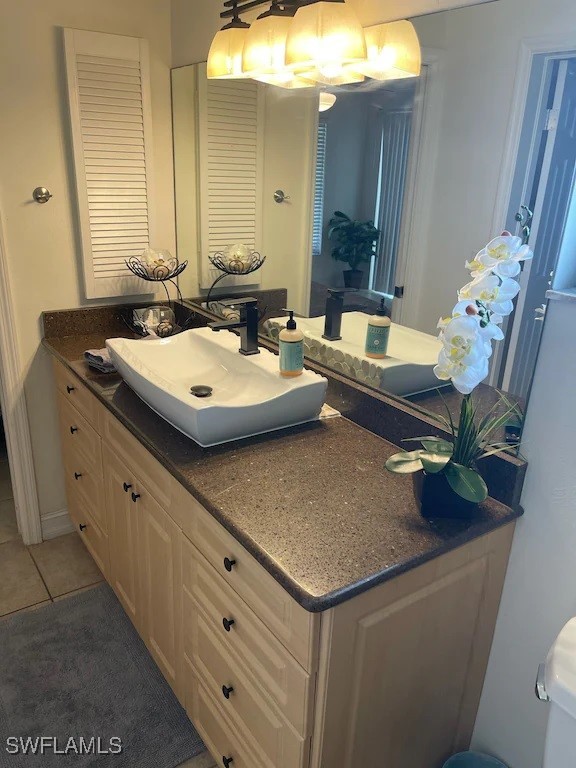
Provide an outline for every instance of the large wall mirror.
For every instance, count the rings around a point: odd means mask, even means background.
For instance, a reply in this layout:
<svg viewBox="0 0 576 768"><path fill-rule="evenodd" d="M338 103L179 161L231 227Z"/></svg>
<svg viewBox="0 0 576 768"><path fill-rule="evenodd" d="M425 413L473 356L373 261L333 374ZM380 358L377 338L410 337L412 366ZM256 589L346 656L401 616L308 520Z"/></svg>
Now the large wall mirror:
<svg viewBox="0 0 576 768"><path fill-rule="evenodd" d="M575 50L550 50L527 57L524 88L517 78L518 43L507 50L507 31L498 28L496 3L422 16L413 20L421 44L423 61L421 77L385 82L371 80L322 92L312 89L290 91L248 80L207 80L204 63L173 70L173 89L178 255L191 263L179 283L184 296L204 303L211 285L219 274L207 257L239 243L267 257L262 267L249 275L221 280L209 300L216 309L220 298L253 293L267 297L273 289L285 289L281 304L268 311L261 330L275 339L284 322L283 303L299 315L308 355L367 385L405 398L433 412L442 408L433 371L439 349L437 323L455 304L457 290L470 278L463 264L503 228L529 239L536 256L524 265L516 310L505 327L506 340L496 346L489 377L480 389L487 398L495 386L525 401L529 391L544 317L547 288L576 284L575 268L566 257L568 228L576 225L573 176L564 171L574 165L574 121L576 81ZM387 359L374 361L363 356L367 319L382 303L392 320ZM335 260L336 235L329 232L338 211L346 215L353 244ZM371 221L380 232L375 248L355 249L358 226ZM323 339L327 314L344 307L339 341Z"/></svg>

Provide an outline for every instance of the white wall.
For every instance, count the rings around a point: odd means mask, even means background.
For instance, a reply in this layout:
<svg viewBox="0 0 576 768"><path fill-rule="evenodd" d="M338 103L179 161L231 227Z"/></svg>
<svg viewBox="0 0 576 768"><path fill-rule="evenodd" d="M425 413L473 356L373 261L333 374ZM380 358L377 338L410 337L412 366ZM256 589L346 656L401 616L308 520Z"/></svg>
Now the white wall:
<svg viewBox="0 0 576 768"><path fill-rule="evenodd" d="M501 0L492 4L452 11L433 17L418 19L415 24L423 46L443 49L440 76L443 80L444 91L436 174L427 206L431 225L426 236L427 252L419 254L419 286L417 296L412 303L414 310L413 325L426 332L434 332L438 317L454 304L456 291L469 277L463 265L492 235L494 208L509 122L519 51L523 39L573 31L576 41L576 17L573 0ZM439 21L445 25L442 35L437 34Z"/></svg>
<svg viewBox="0 0 576 768"><path fill-rule="evenodd" d="M473 747L497 756L512 768L541 768L548 708L534 696L534 685L538 664L544 661L549 648L565 622L576 614L576 464L574 448L576 429L576 409L574 405L574 383L576 379L576 349L573 338L573 329L576 322L576 293L570 301L551 301L548 309L523 438L523 453L530 463L521 501L525 511L517 526L489 664L474 734Z"/></svg>
<svg viewBox="0 0 576 768"><path fill-rule="evenodd" d="M154 165L155 169L158 247L174 248L173 176L169 78L170 58L170 0L52 0L43 3L36 0L0 0L0 210L4 220L8 262L13 285L27 400L41 514L56 512L66 506L58 444L57 417L48 355L40 347L42 310L69 308L89 304L83 299L79 254L79 243L71 151L61 26L86 29L148 38L150 45L152 92ZM48 187L54 196L46 206L31 202L31 191L40 184Z"/></svg>

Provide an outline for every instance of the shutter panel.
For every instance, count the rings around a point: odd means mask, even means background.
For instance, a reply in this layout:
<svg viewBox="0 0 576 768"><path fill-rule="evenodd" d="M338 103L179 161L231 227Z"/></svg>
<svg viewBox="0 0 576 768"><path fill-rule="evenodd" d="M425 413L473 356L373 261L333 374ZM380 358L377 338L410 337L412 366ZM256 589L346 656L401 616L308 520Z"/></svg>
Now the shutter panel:
<svg viewBox="0 0 576 768"><path fill-rule="evenodd" d="M64 33L70 109L82 245L86 298L152 293L151 284L133 276L124 263L126 258L140 255L149 244L151 237L151 125L148 53L147 41L137 38L68 29Z"/></svg>
<svg viewBox="0 0 576 768"><path fill-rule="evenodd" d="M208 288L221 273L210 265L208 256L237 243L242 243L254 250L260 251L262 220L263 124L264 116L263 89L257 82L249 80L207 80L204 71L200 70L198 93L199 98L200 244L201 261L200 278L202 288ZM231 276L222 281L223 286L259 284L259 271L246 276Z"/></svg>
<svg viewBox="0 0 576 768"><path fill-rule="evenodd" d="M324 198L325 176L327 132L327 123L320 122L318 126L317 141L317 148L315 172L315 185L313 209L313 224L312 247L313 256L320 255L322 248L323 222L324 216Z"/></svg>

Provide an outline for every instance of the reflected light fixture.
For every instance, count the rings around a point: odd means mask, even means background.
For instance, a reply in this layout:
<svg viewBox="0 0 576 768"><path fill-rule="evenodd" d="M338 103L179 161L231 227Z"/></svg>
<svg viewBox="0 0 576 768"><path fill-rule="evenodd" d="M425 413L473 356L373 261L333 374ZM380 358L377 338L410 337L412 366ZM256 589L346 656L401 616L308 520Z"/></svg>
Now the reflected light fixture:
<svg viewBox="0 0 576 768"><path fill-rule="evenodd" d="M242 67L242 58L245 40L250 26L239 18L236 3L233 7L232 20L216 33L210 48L207 61L207 78L212 79L245 78Z"/></svg>
<svg viewBox="0 0 576 768"><path fill-rule="evenodd" d="M366 59L366 46L362 27L354 12L345 4L344 0L321 0L299 7L292 21L286 43L286 66L297 74L314 81L331 85L335 85L361 81L364 77L353 70L352 66Z"/></svg>
<svg viewBox="0 0 576 768"><path fill-rule="evenodd" d="M261 14L251 26L246 35L242 60L242 67L244 75L256 80L286 88L300 88L313 87L314 83L300 78L285 66L286 41L293 17L293 9L287 6L280 6L280 0L272 0L269 10Z"/></svg>
<svg viewBox="0 0 576 768"><path fill-rule="evenodd" d="M330 109L335 103L337 98L336 95L328 92L322 91L319 95L319 112L324 112Z"/></svg>
<svg viewBox="0 0 576 768"><path fill-rule="evenodd" d="M407 20L403 20L366 28L364 32L365 36L367 53L365 61L350 66L352 70L377 80L393 80L419 76L421 69L421 50L419 40L415 29L412 23Z"/></svg>

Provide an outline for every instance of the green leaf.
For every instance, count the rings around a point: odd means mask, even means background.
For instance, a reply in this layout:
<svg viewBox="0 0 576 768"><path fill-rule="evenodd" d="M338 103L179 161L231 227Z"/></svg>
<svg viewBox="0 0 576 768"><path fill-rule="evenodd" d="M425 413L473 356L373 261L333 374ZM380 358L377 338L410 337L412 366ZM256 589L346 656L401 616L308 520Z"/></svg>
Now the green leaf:
<svg viewBox="0 0 576 768"><path fill-rule="evenodd" d="M445 456L451 457L455 448L452 443L446 440L439 438L422 438L422 444L427 452L436 453Z"/></svg>
<svg viewBox="0 0 576 768"><path fill-rule="evenodd" d="M385 466L390 471L397 473L412 473L421 470L423 467L422 463L420 459L421 451L417 450L415 451L398 453L390 457L387 461Z"/></svg>
<svg viewBox="0 0 576 768"><path fill-rule="evenodd" d="M420 453L420 458L422 466L425 472L435 474L442 471L446 466L450 460L451 456L451 453L445 453L422 451Z"/></svg>
<svg viewBox="0 0 576 768"><path fill-rule="evenodd" d="M452 489L465 500L478 503L484 501L487 497L488 493L486 485L482 477L474 470L451 461L445 468L446 477Z"/></svg>

